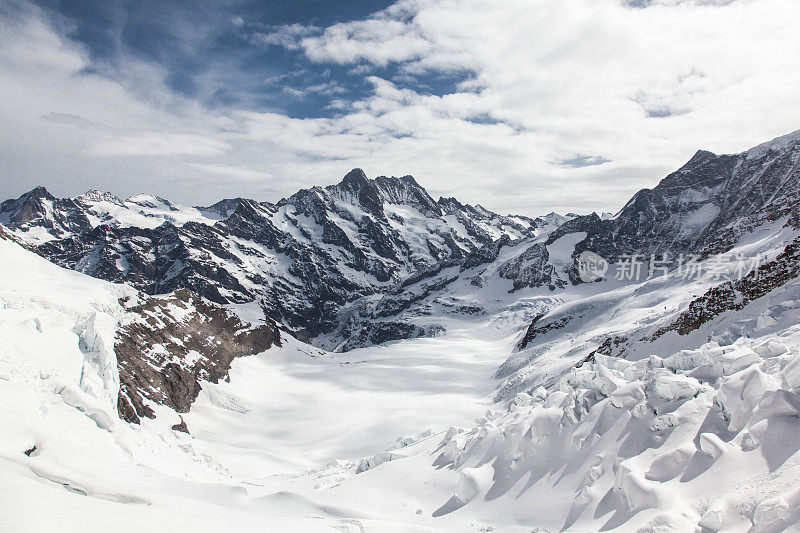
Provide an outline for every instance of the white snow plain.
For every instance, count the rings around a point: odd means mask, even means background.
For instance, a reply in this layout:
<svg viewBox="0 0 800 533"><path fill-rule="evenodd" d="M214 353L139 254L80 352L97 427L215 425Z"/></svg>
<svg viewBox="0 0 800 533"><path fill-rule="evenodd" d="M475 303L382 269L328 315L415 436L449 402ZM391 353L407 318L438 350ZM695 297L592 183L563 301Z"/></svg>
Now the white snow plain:
<svg viewBox="0 0 800 533"><path fill-rule="evenodd" d="M179 415L156 405L158 417L139 426L121 422L115 410L119 384L113 347L115 329L128 318L118 299L136 291L59 268L10 242L0 241L0 531L458 531L800 531L800 283L795 279L738 312L725 314L685 337L670 332L651 345L637 344L624 359L600 355L576 367L605 337L634 334L674 319L688 301L719 281L666 278L628 285L608 281L565 291L557 301L549 291L494 292L493 316L436 319L448 327L445 335L334 354L292 340L259 355L234 360L229 382L206 383L189 413L183 415L192 435L170 430ZM583 309L565 329L547 334L519 352L514 348L531 315L521 310L544 303L555 313ZM774 256L793 235L772 228L743 241L740 251Z"/></svg>

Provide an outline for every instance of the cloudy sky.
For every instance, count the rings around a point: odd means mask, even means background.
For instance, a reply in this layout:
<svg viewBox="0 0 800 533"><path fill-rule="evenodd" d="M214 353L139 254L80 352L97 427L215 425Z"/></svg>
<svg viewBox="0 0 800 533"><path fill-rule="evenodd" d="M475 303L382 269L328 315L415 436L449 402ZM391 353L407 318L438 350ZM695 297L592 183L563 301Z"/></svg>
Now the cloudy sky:
<svg viewBox="0 0 800 533"><path fill-rule="evenodd" d="M651 186L702 147L719 153L735 152L800 128L800 3L796 0L399 0L229 0L225 1L3 0L0 4L0 198L13 197L41 183L57 195L75 195L95 187L124 196L148 191L185 204L207 204L223 197L243 196L273 201L310 185L336 183L351 167L362 167L369 176L413 174L433 195L449 195L499 211L534 215L550 211L616 211L638 188Z"/></svg>

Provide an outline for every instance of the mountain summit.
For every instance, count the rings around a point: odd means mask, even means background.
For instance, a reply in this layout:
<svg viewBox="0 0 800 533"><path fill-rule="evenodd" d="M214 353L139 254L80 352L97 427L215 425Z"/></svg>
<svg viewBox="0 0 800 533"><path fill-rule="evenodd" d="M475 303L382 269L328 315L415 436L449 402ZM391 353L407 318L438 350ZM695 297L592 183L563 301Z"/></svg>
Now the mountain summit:
<svg viewBox="0 0 800 533"><path fill-rule="evenodd" d="M74 199L57 199L40 188L1 205L0 213L10 229L36 246L38 253L63 266L115 282L126 282L150 294L168 293L184 286L217 303L258 302L266 314L307 338L328 332L339 326L339 309L356 299L385 291L410 274L444 261L460 260L506 233L516 240L534 234L536 222L525 217L508 217L460 203L438 203L410 176L368 178L361 169L352 169L338 184L302 190L274 204L243 199L224 200L209 207L185 208L153 196L140 195L121 202L110 194L93 191Z"/></svg>

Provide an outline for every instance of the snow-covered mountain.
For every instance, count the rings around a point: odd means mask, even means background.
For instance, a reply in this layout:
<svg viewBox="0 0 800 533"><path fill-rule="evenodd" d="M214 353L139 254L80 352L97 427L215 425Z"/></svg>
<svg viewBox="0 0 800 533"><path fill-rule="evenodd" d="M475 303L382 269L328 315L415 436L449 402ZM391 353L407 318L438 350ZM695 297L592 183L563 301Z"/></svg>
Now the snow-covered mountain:
<svg viewBox="0 0 800 533"><path fill-rule="evenodd" d="M657 255L700 254L719 253L729 250L740 235L765 222L788 216L798 217L797 206L800 199L800 135L798 131L736 155L717 155L701 149L682 167L662 180L655 188L639 190L615 217L604 220L595 214L575 218L548 237L548 243L570 233L586 233L585 237L576 245L576 253L589 249L613 262L619 256L628 254Z"/></svg>
<svg viewBox="0 0 800 533"><path fill-rule="evenodd" d="M607 276L615 277L615 263L638 256L638 269L645 277L651 268L674 267L681 263L729 251L741 236L766 223L782 220L798 226L800 195L800 133L796 132L737 155L716 155L701 150L679 170L668 176L654 188L641 190L613 217L594 215L551 218L531 235L516 239L500 238L477 249L462 259L442 262L411 275L389 291L359 300L347 307L337 331L319 339L322 346L345 349L378 342L397 324L404 324L408 332L436 332L436 317L455 313L495 316L507 302L502 294L540 295L543 289L556 300L573 285L582 283L578 271L578 262L582 252L591 251L613 265ZM527 312L537 317L543 309L537 305Z"/></svg>
<svg viewBox="0 0 800 533"><path fill-rule="evenodd" d="M0 298L4 309L12 310L38 306L52 309L62 338L43 336L42 348L46 348L48 342L62 342L63 348L83 360L75 366L80 372L79 386L84 392L104 398L123 420L139 424L144 417L155 418L152 403L180 413L186 413L201 390L201 381L214 383L227 378L233 359L260 353L282 343L279 328L273 321L261 318L262 325L243 322L235 312L208 301L185 289L178 290L167 296L151 297L129 286L98 281L93 284L85 276L65 271L34 256L13 241L13 236L0 231L0 245L6 265L5 282ZM37 333L47 333L41 318L35 318L32 323ZM24 334L16 343L25 344ZM80 294L84 285L87 295Z"/></svg>
<svg viewBox="0 0 800 533"><path fill-rule="evenodd" d="M76 198L57 199L41 187L0 205L0 221L52 262L108 281L124 282L150 294L164 294L185 287L217 303L258 302L268 316L309 338L335 329L341 307L363 296L384 292L403 278L444 261L457 261L506 234L514 240L535 234L540 228L563 220L556 215L537 220L519 216L500 216L478 206L465 205L450 197L434 201L412 177L368 179L360 169L354 169L337 185L303 190L274 204L242 199L224 200L207 208L186 208L154 196L140 195L123 201L109 194L92 191Z"/></svg>
<svg viewBox="0 0 800 533"><path fill-rule="evenodd" d="M411 178L375 178L353 170L339 185L302 191L273 205L234 198L207 208L188 208L143 195L123 201L95 191L74 199L56 199L40 188L0 206L0 400L0 496L7 505L0 523L17 532L50 529L85 531L87 515L100 528L169 531L175 529L401 531L795 531L800 525L800 220L798 209L800 131L735 156L701 152L651 190L640 191L614 216L503 217L449 198L435 201ZM606 274L588 281L580 275L585 251L610 264ZM642 257L641 276L615 276L634 254ZM650 271L657 259L681 257L681 261ZM297 340L303 327L316 346Z"/></svg>

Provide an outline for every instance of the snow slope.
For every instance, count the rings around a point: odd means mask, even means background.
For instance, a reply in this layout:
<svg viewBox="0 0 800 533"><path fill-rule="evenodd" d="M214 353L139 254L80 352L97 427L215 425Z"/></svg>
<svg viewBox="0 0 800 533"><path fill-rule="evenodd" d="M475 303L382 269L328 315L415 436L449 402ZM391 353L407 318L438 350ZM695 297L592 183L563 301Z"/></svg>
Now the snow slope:
<svg viewBox="0 0 800 533"><path fill-rule="evenodd" d="M284 349L234 361L230 381L214 385L207 384L184 419L203 450L224 463L236 477L263 480L268 474L300 472L340 459L352 460L367 456L393 445L399 436L439 430L453 424L467 424L483 413L491 401L497 382L492 376L513 345L514 336L502 331L472 323L452 322L452 332L443 338L423 338L336 354L288 341Z"/></svg>
<svg viewBox="0 0 800 533"><path fill-rule="evenodd" d="M143 419L141 425L127 424L118 419L116 401L120 378L105 370L117 368L112 346L116 328L130 320L118 298L135 296L137 291L60 268L6 240L0 239L2 261L0 323L0 460L1 529L17 531L86 531L88 519L92 529L173 531L177 529L250 531L260 528L306 531L325 529L358 531L360 527L406 531L407 527L370 510L316 504L313 489L304 495L287 488L254 485L272 477L301 476L306 469L339 459L355 459L394 444L398 435L469 421L484 410L495 386L490 376L515 340L497 331L477 345L468 333L447 340L423 339L371 351L355 350L344 360L293 340L257 356L234 360L230 383L206 384L191 412L184 416L192 436L170 429L179 419L173 411L153 405L159 411L156 420Z"/></svg>
<svg viewBox="0 0 800 533"><path fill-rule="evenodd" d="M223 527L233 531L273 530L462 531L599 530L642 531L779 531L798 527L797 487L800 482L800 282L788 282L764 299L706 325L688 337L632 346L625 359L599 354L582 363L589 348L609 335L632 334L672 319L686 300L718 282L708 277L697 280L658 279L622 287L593 284L565 297L564 309L592 301L599 319L587 314L574 333L539 337L498 368L521 336L517 333L536 297L505 293L506 320L451 316L445 335L334 354L291 340L278 349L233 361L229 382L206 383L185 419L191 436L169 429L178 416L166 409L140 426L125 424L116 417L113 372L113 353L81 338L91 317L93 336L107 339L126 312L117 299L134 291L61 269L7 241L0 240L3 262L0 377L0 466L4 507L0 525L14 531L85 531L88 516L94 528L209 531ZM741 245L742 251L775 255L794 234L766 231ZM549 299L552 316L563 311Z"/></svg>
<svg viewBox="0 0 800 533"><path fill-rule="evenodd" d="M118 298L135 295L135 290L95 279L57 267L9 241L0 238L0 253L3 257L0 283L0 425L0 531L173 531L190 529L195 531L248 530L265 527L274 530L350 530L349 512L321 506L298 495L282 493L249 498L243 484L233 479L219 462L198 450L192 438L169 428L178 419L175 413L164 412L155 421L145 420L141 426L123 423L117 416L116 396L119 386L114 353L111 349L117 324L126 317Z"/></svg>
<svg viewBox="0 0 800 533"><path fill-rule="evenodd" d="M573 300L549 312L553 317L569 311L576 323L532 340L502 366L498 375L506 377L498 390L499 401L469 425L407 441L360 461L335 465L285 484L315 491L331 505L357 500L396 519L453 531L481 530L526 531L539 527L549 531L798 531L800 518L796 507L800 482L800 301L800 280L795 278L738 311L723 314L683 337L673 331L651 342L641 335L672 321L692 298L719 284L717 272L686 281L676 274L622 287L594 284L595 294L573 294ZM732 254L764 254L773 259L797 233L776 225L749 236ZM634 340L623 357L595 353L604 339L624 336Z"/></svg>

